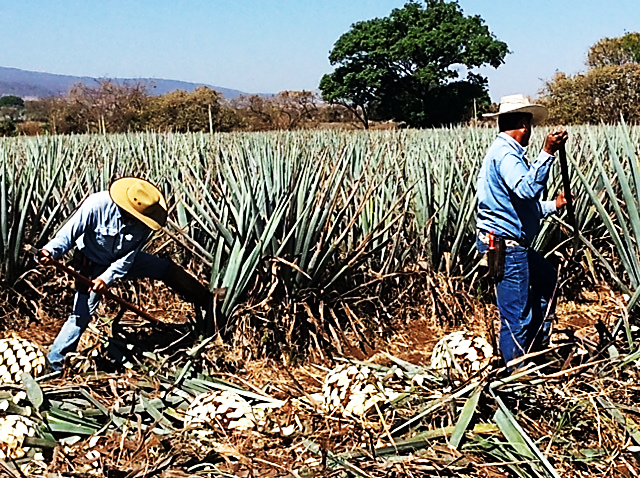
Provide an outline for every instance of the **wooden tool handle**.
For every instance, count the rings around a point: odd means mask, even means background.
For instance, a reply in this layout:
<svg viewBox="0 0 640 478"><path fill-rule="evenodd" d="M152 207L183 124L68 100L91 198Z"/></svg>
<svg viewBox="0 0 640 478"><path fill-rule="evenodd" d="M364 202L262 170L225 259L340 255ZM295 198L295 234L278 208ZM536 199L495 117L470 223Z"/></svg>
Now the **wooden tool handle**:
<svg viewBox="0 0 640 478"><path fill-rule="evenodd" d="M574 250L577 246L579 237L579 232L574 210L573 197L571 193L566 151L564 143L559 147L559 154L564 194L567 202L567 216L568 222L573 229L574 245Z"/></svg>
<svg viewBox="0 0 640 478"><path fill-rule="evenodd" d="M160 323L161 321L133 304L107 290L102 295L108 299L112 300L146 320L152 322ZM57 260L52 257L50 257L51 264L57 269L64 272L86 286L92 287L93 281ZM34 247L30 245L25 245L24 247L26 251L37 256L39 251Z"/></svg>

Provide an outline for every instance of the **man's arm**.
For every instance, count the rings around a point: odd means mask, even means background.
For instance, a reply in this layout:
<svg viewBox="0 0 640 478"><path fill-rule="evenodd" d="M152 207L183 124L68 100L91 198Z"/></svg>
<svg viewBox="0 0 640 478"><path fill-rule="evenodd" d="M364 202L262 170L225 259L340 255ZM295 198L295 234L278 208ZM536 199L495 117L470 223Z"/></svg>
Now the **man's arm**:
<svg viewBox="0 0 640 478"><path fill-rule="evenodd" d="M90 195L62 228L61 228L53 239L43 247L43 250L49 252L52 258L59 259L68 251L73 248L77 240L84 232L87 226L95 222L94 205L94 197ZM46 256L46 253L42 253L41 256Z"/></svg>
<svg viewBox="0 0 640 478"><path fill-rule="evenodd" d="M539 196L545 187L549 173L554 157L543 150L529 168L521 157L515 154L509 154L501 160L499 168L500 174L504 180L508 188L518 197L522 199L533 199Z"/></svg>
<svg viewBox="0 0 640 478"><path fill-rule="evenodd" d="M540 202L542 215L544 218L560 210L567 205L567 201L563 192L560 192L554 200Z"/></svg>
<svg viewBox="0 0 640 478"><path fill-rule="evenodd" d="M555 154L563 143L564 144L568 138L568 134L564 129L559 129L547 135L543 149L529 168L521 157L515 154L508 154L500 163L499 167L500 173L510 190L514 192L516 196L522 199L534 199L541 193L545 186ZM543 213L551 208L552 204L547 207L542 205Z"/></svg>
<svg viewBox="0 0 640 478"><path fill-rule="evenodd" d="M96 280L102 281L106 287L110 287L115 281L125 276L130 269L135 259L136 254L141 250L142 242L139 246L122 257L113 262ZM99 290L93 289L97 292Z"/></svg>
<svg viewBox="0 0 640 478"><path fill-rule="evenodd" d="M107 291L110 286L117 280L125 276L132 265L136 255L140 250L143 243L141 243L138 247L128 253L124 256L115 261L99 276L93 280L93 286L90 288L95 292L101 294ZM45 248L40 250L38 256L39 262L44 265L50 264L53 254Z"/></svg>

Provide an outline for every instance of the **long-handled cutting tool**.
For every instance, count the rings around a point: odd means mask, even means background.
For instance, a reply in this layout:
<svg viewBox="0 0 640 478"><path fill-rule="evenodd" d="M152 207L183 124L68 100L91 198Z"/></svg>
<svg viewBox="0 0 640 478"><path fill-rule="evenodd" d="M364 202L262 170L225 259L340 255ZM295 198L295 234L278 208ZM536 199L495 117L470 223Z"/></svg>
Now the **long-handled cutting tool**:
<svg viewBox="0 0 640 478"><path fill-rule="evenodd" d="M573 254L576 254L579 243L579 230L575 215L575 211L573 201L573 197L571 193L566 151L564 143L559 148L559 155L562 179L565 198L567 202L567 219L569 224L573 230Z"/></svg>
<svg viewBox="0 0 640 478"><path fill-rule="evenodd" d="M133 304L107 290L107 291L102 294L105 298L112 300L146 320L151 322L160 323L161 321ZM92 280L82 275L73 269L57 260L50 258L51 262L50 263L57 269L64 272L86 286L90 287L94 284ZM37 256L40 250L30 245L25 245L24 248L27 252Z"/></svg>

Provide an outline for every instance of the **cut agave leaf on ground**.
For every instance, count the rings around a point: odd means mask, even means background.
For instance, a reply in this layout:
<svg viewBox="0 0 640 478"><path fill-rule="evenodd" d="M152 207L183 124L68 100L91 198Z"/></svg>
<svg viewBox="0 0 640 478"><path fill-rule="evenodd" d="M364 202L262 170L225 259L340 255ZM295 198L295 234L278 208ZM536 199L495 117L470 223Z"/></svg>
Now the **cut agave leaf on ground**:
<svg viewBox="0 0 640 478"><path fill-rule="evenodd" d="M32 447L45 448L55 448L58 444L57 440L52 440L43 438L35 437L25 437L24 442L23 441L24 446Z"/></svg>
<svg viewBox="0 0 640 478"><path fill-rule="evenodd" d="M141 402L145 409L158 424L167 429L168 432L173 431L174 428L169 420L148 400L144 396L140 396Z"/></svg>
<svg viewBox="0 0 640 478"><path fill-rule="evenodd" d="M527 461L520 460L520 457L510 451L511 447L492 439L486 439L475 435L473 440L462 445L462 451L477 454L485 454L501 465L510 470L520 478L532 478L531 470L522 468L527 465Z"/></svg>
<svg viewBox="0 0 640 478"><path fill-rule="evenodd" d="M595 396L596 400L599 402L603 409L605 411L625 430L632 439L636 445L640 445L640 429L633 421L626 417L620 409L603 397L599 396Z"/></svg>
<svg viewBox="0 0 640 478"><path fill-rule="evenodd" d="M361 478L372 478L371 476L345 459L330 452L332 451L324 450L316 443L308 439L303 440L304 445L308 450L317 455L326 457L328 467L332 469L343 468L349 472Z"/></svg>
<svg viewBox="0 0 640 478"><path fill-rule="evenodd" d="M46 421L51 432L58 433L62 433L76 435L81 435L90 436L97 432L102 427L86 426L76 422L67 421L55 416L47 416Z"/></svg>
<svg viewBox="0 0 640 478"><path fill-rule="evenodd" d="M395 455L409 451L418 450L431 446L434 439L449 437L454 432L454 427L446 427L438 429L423 432L410 439L404 440L398 440L394 442L396 446L391 446L376 448L375 451L376 456L384 456Z"/></svg>
<svg viewBox="0 0 640 478"><path fill-rule="evenodd" d="M420 367L398 358L386 352L383 354L390 360L410 374L426 374L430 375L431 373L430 369L424 367Z"/></svg>
<svg viewBox="0 0 640 478"><path fill-rule="evenodd" d="M391 434L396 434L403 431L407 431L412 425L416 425L423 419L431 413L448 403L464 395L478 386L479 382L475 381L454 393L433 401L428 404L418 413L408 420L392 429L391 430Z"/></svg>
<svg viewBox="0 0 640 478"><path fill-rule="evenodd" d="M464 434L472 420L475 413L480 396L484 388L484 381L473 391L471 395L467 400L461 412L450 440L451 445L455 448L458 448Z"/></svg>
<svg viewBox="0 0 640 478"><path fill-rule="evenodd" d="M539 461L540 465L531 463L533 470L539 473L543 472L554 478L560 478L560 476L553 466L551 465L546 457L539 449L518 423L513 415L499 396L492 391L492 395L499 407L495 416L496 423L515 450L524 457L535 461Z"/></svg>
<svg viewBox="0 0 640 478"><path fill-rule="evenodd" d="M236 393L241 396L248 399L271 403L275 408L283 405L285 401L275 399L266 395L262 395L234 386L230 386L222 382L200 380L198 379L190 379L185 381L185 385L188 386L194 384L199 386L206 390L213 390L230 391Z"/></svg>
<svg viewBox="0 0 640 478"><path fill-rule="evenodd" d="M31 375L27 373L22 373L21 379L25 387L28 399L37 410L40 410L44 402L44 396L42 390L38 384Z"/></svg>

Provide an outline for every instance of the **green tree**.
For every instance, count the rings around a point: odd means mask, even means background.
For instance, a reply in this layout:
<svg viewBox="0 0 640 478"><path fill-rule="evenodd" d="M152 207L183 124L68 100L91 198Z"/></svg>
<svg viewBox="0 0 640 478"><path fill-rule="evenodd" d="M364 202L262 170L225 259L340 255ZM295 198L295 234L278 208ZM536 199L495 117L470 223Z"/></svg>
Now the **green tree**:
<svg viewBox="0 0 640 478"><path fill-rule="evenodd" d="M21 97L12 95L0 96L0 120L2 123L0 126L0 136L9 136L15 134L17 130L16 124L22 121L25 108L25 102Z"/></svg>
<svg viewBox="0 0 640 478"><path fill-rule="evenodd" d="M606 123L610 124L619 122L622 117L626 122L640 123L640 33L630 33L618 38L604 38L590 48L587 61L589 68L586 72L570 76L561 72L556 74L553 79L547 82L541 93L541 100L549 109L548 122L559 124Z"/></svg>
<svg viewBox="0 0 640 478"><path fill-rule="evenodd" d="M0 97L0 108L3 107L24 108L25 104L24 100L21 97L13 95L4 95Z"/></svg>
<svg viewBox="0 0 640 478"><path fill-rule="evenodd" d="M5 119L7 120L0 120L0 137L5 136L13 136L17 133L17 128L15 122L9 119Z"/></svg>
<svg viewBox="0 0 640 478"><path fill-rule="evenodd" d="M470 70L488 64L496 68L502 64L508 51L507 43L497 40L479 16L465 16L456 1L426 0L423 4L412 0L402 8L393 10L389 16L355 23L350 30L338 39L329 55L330 64L337 65L334 72L323 76L319 85L324 101L347 106L367 128L369 119L403 121L413 127L425 127L461 121L470 117L475 102L481 105L489 103L486 79Z"/></svg>
<svg viewBox="0 0 640 478"><path fill-rule="evenodd" d="M613 38L603 38L590 48L587 59L587 66L591 68L598 68L610 66L622 66L626 64L640 63L640 33L628 33L621 37Z"/></svg>

